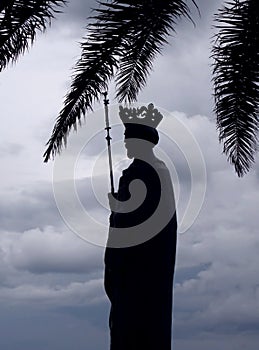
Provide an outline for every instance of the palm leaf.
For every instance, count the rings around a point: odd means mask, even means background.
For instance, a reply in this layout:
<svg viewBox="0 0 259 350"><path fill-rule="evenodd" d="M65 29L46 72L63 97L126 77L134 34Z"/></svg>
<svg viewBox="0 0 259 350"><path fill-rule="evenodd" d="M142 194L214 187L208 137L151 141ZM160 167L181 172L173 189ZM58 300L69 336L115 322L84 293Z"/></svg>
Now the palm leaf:
<svg viewBox="0 0 259 350"><path fill-rule="evenodd" d="M34 41L37 30L42 31L46 29L47 24L50 24L51 20L58 11L57 8L65 4L66 0L1 0L0 9L0 71L4 69L8 64L10 62L15 62L17 59Z"/></svg>
<svg viewBox="0 0 259 350"><path fill-rule="evenodd" d="M166 42L165 38L173 28L176 18L182 15L188 16L188 8L184 1L180 0L171 1L129 0L119 1L115 0L109 3L100 3L101 7L96 10L97 14L90 19L94 21L87 26L88 36L82 44L82 55L76 65L71 88L65 99L64 107L57 118L51 137L47 144L47 149L44 155L44 162L48 161L52 154L53 158L66 144L67 135L73 126L75 128L87 111L92 109L93 103L100 100L101 93L107 89L109 81L117 75L117 97L121 100L126 99L130 101L136 98L138 92L144 85L152 63L156 53L160 51L162 45ZM146 40L137 40L136 36L141 36ZM149 27L155 25L157 32ZM157 15L161 22L157 21Z"/></svg>
<svg viewBox="0 0 259 350"><path fill-rule="evenodd" d="M81 57L76 65L71 88L65 99L64 106L57 119L50 139L47 144L47 148L43 156L44 162L48 161L51 155L54 156L61 151L62 146L66 144L67 135L73 126L76 130L77 123L80 123L82 114L84 116L87 110L91 110L94 102L99 100L103 91L107 90L108 82L114 75L114 71L118 66L118 60L121 44L130 27L130 23L127 22L126 14L118 9L109 14L109 8L105 10L101 9L95 10L99 13L91 19L95 21L87 26L88 36L81 45L82 49ZM127 16L132 18L132 12ZM106 4L101 4L105 7L109 6Z"/></svg>
<svg viewBox="0 0 259 350"><path fill-rule="evenodd" d="M139 92L146 84L147 77L152 69L153 62L157 54L161 52L162 47L167 43L167 38L171 32L175 32L176 21L182 16L190 18L189 13L189 9L185 1L180 0L178 1L141 1L138 5L138 12L135 21L127 38L123 43L122 51L123 55L120 62L120 66L116 77L117 87L117 97L119 101L128 100L128 102L135 101ZM195 1L193 2L197 8Z"/></svg>
<svg viewBox="0 0 259 350"><path fill-rule="evenodd" d="M219 11L216 17L218 32L212 51L212 56L214 59L213 70L213 74L215 101L215 109L217 121L217 127L219 131L219 139L223 144L223 152L227 154L229 162L234 165L238 176L243 176L250 168L254 162L254 158L257 146L259 98L259 0L253 0L239 1L235 0L227 3L225 7Z"/></svg>

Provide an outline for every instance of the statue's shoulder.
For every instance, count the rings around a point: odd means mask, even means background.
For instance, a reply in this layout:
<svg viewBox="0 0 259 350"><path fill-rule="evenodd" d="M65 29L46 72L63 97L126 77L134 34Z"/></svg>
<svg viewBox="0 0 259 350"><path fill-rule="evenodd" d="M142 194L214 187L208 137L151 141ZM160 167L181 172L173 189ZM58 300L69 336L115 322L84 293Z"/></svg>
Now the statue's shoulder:
<svg viewBox="0 0 259 350"><path fill-rule="evenodd" d="M156 158L155 165L156 168L163 169L168 169L165 163L165 162L158 158Z"/></svg>
<svg viewBox="0 0 259 350"><path fill-rule="evenodd" d="M138 159L134 159L130 165L125 169L121 172L126 173L131 171L135 171L134 170L144 166L144 162Z"/></svg>
<svg viewBox="0 0 259 350"><path fill-rule="evenodd" d="M122 171L122 175L126 175L130 173L131 172L133 171L131 170L134 170L136 166L134 163L134 160L127 168Z"/></svg>

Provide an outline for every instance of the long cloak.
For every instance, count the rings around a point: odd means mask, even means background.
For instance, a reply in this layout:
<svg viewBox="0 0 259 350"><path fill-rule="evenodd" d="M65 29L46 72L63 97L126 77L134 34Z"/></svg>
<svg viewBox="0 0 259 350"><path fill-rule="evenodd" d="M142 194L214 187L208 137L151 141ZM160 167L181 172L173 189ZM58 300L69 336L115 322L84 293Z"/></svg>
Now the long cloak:
<svg viewBox="0 0 259 350"><path fill-rule="evenodd" d="M131 195L129 189L131 181L138 179L144 182L146 187L146 197L142 204L136 209L128 213L112 212L110 218L110 227L105 256L105 289L111 304L110 318L109 322L111 341L111 350L159 350L171 350L172 305L173 299L173 283L176 247L176 240L177 224L174 195L170 174L165 164L155 157L152 164L136 158L129 167L123 172L119 182L119 189L116 195L121 208ZM134 246L120 248L116 246L113 232L114 228L130 228L144 222L157 210L159 201L161 201L161 190L164 194L163 198L164 206L170 213L170 218L161 231L142 243ZM120 231L115 234L120 235Z"/></svg>

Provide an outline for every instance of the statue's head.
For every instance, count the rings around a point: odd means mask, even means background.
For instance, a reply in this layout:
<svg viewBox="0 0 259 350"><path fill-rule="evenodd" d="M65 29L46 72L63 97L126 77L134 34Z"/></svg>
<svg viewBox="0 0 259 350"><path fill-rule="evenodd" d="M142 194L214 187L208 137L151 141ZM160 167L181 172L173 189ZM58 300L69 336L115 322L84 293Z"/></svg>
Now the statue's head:
<svg viewBox="0 0 259 350"><path fill-rule="evenodd" d="M159 123L162 119L162 114L155 109L153 104L149 104L147 107L143 106L138 108L124 108L120 105L120 111L119 115L125 127L125 133L124 131L125 141L125 146L127 149L129 158L132 158L136 156L141 152L141 154L147 154L158 143L159 139L158 132L156 128Z"/></svg>
<svg viewBox="0 0 259 350"><path fill-rule="evenodd" d="M159 136L157 130L144 125L135 124L131 123L132 124L125 124L125 130L124 134L125 140L124 139L126 150L127 148L127 153L129 158L138 157L140 154L143 157L151 152L153 148L159 141Z"/></svg>

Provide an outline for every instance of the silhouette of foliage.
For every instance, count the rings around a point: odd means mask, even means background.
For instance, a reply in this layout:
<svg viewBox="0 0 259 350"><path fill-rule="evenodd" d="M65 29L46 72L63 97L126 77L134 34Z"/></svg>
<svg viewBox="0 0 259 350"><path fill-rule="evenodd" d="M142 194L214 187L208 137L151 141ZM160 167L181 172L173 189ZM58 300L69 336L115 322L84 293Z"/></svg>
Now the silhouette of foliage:
<svg viewBox="0 0 259 350"><path fill-rule="evenodd" d="M5 0L1 0L0 7L0 71L4 69L8 64L10 62L15 62L19 56L21 54L35 41L36 30L43 31L46 29L47 24L50 24L51 20L58 11L57 8L65 4L66 1L62 0Z"/></svg>
<svg viewBox="0 0 259 350"><path fill-rule="evenodd" d="M250 0L248 1L234 1L228 2L224 8L219 11L216 17L216 27L219 31L215 39L215 43L212 51L212 55L214 59L213 74L213 78L215 89L215 110L217 118L217 127L219 131L219 138L223 143L224 146L223 151L228 155L228 159L234 166L238 176L243 176L249 169L253 163L257 144L259 101L259 6L258 0Z"/></svg>
<svg viewBox="0 0 259 350"><path fill-rule="evenodd" d="M88 36L82 44L82 55L75 68L75 73L70 91L66 97L64 107L58 117L51 137L47 145L47 149L44 154L45 162L61 150L62 146L66 144L66 138L71 128L76 126L82 115L85 115L86 111L91 109L94 102L99 100L103 91L107 89L110 79L115 77L117 84L117 96L119 101L126 100L130 102L136 100L138 92L145 84L155 56L166 42L166 38L174 28L176 20L182 16L189 17L189 9L183 0L172 1L144 0L125 1L113 1L109 3L100 3L101 7L96 10L97 14L90 19L94 21L87 26Z"/></svg>

